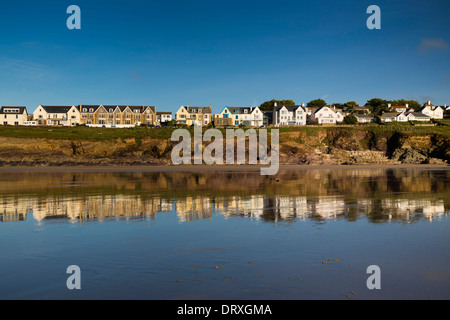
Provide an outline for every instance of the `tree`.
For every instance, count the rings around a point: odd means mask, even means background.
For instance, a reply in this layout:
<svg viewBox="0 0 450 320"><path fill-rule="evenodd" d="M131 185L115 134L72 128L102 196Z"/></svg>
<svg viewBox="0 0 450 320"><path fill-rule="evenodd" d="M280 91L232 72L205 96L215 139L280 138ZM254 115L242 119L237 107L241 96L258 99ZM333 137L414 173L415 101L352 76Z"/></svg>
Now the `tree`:
<svg viewBox="0 0 450 320"><path fill-rule="evenodd" d="M277 103L278 106L286 106L295 105L295 102L292 100L279 100L271 99L273 100L263 102L259 107L260 110L263 111L273 111L275 103Z"/></svg>
<svg viewBox="0 0 450 320"><path fill-rule="evenodd" d="M412 108L416 111L418 111L423 107L417 101L413 100L412 100L398 99L400 100L396 100L390 101L391 105L396 106L406 106L407 103L408 105L408 107Z"/></svg>
<svg viewBox="0 0 450 320"><path fill-rule="evenodd" d="M326 101L322 99L316 99L309 102L308 101L307 107L310 108L321 108L327 105Z"/></svg>
<svg viewBox="0 0 450 320"><path fill-rule="evenodd" d="M379 98L374 98L367 101L366 106L370 108L371 113L375 115L375 116L378 115L382 114L384 112L389 112L388 103L390 103L389 101Z"/></svg>
<svg viewBox="0 0 450 320"><path fill-rule="evenodd" d="M346 124L356 124L358 122L356 117L352 114L351 114L344 117L343 122Z"/></svg>

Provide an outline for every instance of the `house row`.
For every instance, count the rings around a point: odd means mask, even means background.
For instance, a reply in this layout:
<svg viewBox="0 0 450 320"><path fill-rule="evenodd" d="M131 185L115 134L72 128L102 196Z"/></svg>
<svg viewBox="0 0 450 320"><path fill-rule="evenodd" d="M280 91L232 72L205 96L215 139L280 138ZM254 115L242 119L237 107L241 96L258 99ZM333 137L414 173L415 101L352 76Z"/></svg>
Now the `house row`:
<svg viewBox="0 0 450 320"><path fill-rule="evenodd" d="M172 112L157 112L155 106L99 105L45 106L40 104L32 114L28 114L25 106L5 106L0 108L0 125L28 125L67 126L84 125L94 127L114 127L118 128L142 125L159 126L172 120ZM307 108L305 104L290 106L279 106L275 103L273 111L263 111L256 107L224 107L220 113L213 115L211 106L181 106L175 114L175 119L178 124L183 124L188 126L197 125L207 126L213 123L218 127L231 126L249 126L253 127L270 126L299 126L311 124L332 125L343 122L345 116L349 114L334 106L326 106L319 108ZM429 100L418 113L407 105L403 106L388 106L390 111L381 115L381 122L429 121L433 119L443 119L445 111L450 110L447 106L434 106ZM359 123L367 123L375 121L367 107L355 107L354 115Z"/></svg>
<svg viewBox="0 0 450 320"><path fill-rule="evenodd" d="M28 114L26 107L2 107L0 110L0 123L3 125L33 125L56 126L68 126L83 125L95 127L130 127L143 124L152 126L156 126L172 120L172 112L157 112L155 106L133 106L101 105L55 106L49 106L39 105L32 114Z"/></svg>
<svg viewBox="0 0 450 320"><path fill-rule="evenodd" d="M380 116L381 122L396 122L419 121L431 121L431 119L443 119L445 111L449 110L450 112L450 107L444 106L436 106L431 103L431 101L427 101L427 102L418 112L408 106L408 103L404 106L394 106L388 105L389 109L394 112L388 112L384 113Z"/></svg>

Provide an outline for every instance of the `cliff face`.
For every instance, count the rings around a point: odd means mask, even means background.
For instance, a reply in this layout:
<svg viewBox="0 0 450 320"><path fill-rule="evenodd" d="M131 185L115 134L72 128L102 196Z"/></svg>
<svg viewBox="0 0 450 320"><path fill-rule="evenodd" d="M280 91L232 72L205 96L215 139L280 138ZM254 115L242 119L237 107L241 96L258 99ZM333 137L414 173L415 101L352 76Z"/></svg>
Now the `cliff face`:
<svg viewBox="0 0 450 320"><path fill-rule="evenodd" d="M280 132L280 164L322 165L343 164L441 164L450 163L450 139L442 135L432 134L410 135L398 132L386 133L378 133L371 131L322 130L309 134L305 131ZM135 164L144 165L171 165L171 150L175 144L168 139L147 137L143 139L119 139L107 141L94 141L71 139L15 138L8 137L0 137L0 166L35 165L131 165Z"/></svg>
<svg viewBox="0 0 450 320"><path fill-rule="evenodd" d="M410 164L442 164L450 162L450 142L448 138L436 134L416 135L409 135L396 132L389 134L379 134L369 131L349 132L336 130L320 132L316 137L307 137L304 132L292 133L287 137L280 138L280 162L288 164L397 164L401 163Z"/></svg>

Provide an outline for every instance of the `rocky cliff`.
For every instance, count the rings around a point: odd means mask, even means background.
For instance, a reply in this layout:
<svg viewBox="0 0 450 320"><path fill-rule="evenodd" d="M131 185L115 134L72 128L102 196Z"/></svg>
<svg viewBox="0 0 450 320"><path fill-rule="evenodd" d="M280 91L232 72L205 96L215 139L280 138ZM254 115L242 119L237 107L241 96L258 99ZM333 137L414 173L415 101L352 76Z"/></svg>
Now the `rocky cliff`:
<svg viewBox="0 0 450 320"><path fill-rule="evenodd" d="M378 132L371 130L341 130L337 128L316 130L312 133L306 130L280 131L280 164L317 165L388 164L445 164L450 163L450 139L445 135L435 133L417 134L410 134L397 131L385 132ZM144 138L113 139L105 141L95 141L84 139L62 139L18 137L0 137L0 166L15 166L24 165L28 166L57 165L171 165L171 151L175 143L165 138L155 138L150 135Z"/></svg>

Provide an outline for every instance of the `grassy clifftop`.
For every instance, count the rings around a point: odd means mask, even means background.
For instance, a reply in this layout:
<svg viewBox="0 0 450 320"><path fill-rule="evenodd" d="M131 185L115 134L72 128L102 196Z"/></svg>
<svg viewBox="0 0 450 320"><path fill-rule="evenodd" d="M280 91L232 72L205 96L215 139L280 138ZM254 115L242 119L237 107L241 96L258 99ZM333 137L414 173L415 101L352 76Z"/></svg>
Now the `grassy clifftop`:
<svg viewBox="0 0 450 320"><path fill-rule="evenodd" d="M170 141L173 128L147 128L141 127L126 129L118 129L78 127L66 128L34 127L8 127L0 126L0 166L19 165L121 165L146 164L169 165L171 151L175 143ZM304 127L280 128L280 164L314 164L403 163L441 163L450 162L450 126L441 126L381 125L373 125L364 126Z"/></svg>

